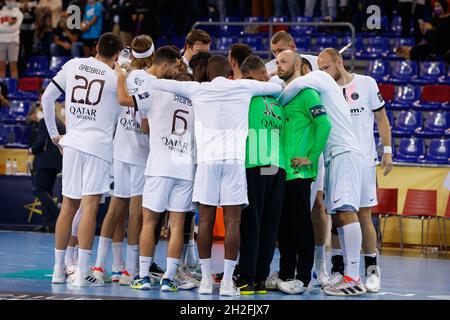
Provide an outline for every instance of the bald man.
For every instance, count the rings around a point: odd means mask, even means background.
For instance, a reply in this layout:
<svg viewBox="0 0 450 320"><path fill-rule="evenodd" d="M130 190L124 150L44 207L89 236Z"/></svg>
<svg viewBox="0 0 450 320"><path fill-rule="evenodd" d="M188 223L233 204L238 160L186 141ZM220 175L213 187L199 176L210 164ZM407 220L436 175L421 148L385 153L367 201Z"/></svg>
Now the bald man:
<svg viewBox="0 0 450 320"><path fill-rule="evenodd" d="M362 175L361 201L358 215L362 230L362 247L364 252L365 262L366 287L369 292L379 292L381 286L380 271L377 265L377 252L376 245L377 237L371 216L371 208L377 205L376 184L376 166L378 162L374 134L370 129L374 127L374 120L377 123L381 139L384 145L384 151L381 163L385 175L389 174L393 167L390 125L386 113L383 100L375 80L368 76L347 72L344 66L342 56L337 50L330 48L322 51L318 61L321 69L331 75L341 88L350 109L353 126L361 146L364 157ZM332 241L334 254L332 259L334 271L342 272L343 266L343 257L337 253L340 248L339 239L334 231Z"/></svg>
<svg viewBox="0 0 450 320"><path fill-rule="evenodd" d="M297 51L296 45L294 39L288 32L284 31L280 31L275 33L271 39L271 43L270 43L272 54L273 52L274 59L266 63L266 68L269 75L276 75L278 71L277 70L277 66L276 59L279 54L284 51L287 50ZM309 61L311 66L311 70L318 70L317 60L317 56L301 54L302 57Z"/></svg>
<svg viewBox="0 0 450 320"><path fill-rule="evenodd" d="M286 119L284 134L283 147L285 151L286 165L286 182L285 193L278 234L278 241L280 253L280 269L278 274L273 274L266 282L267 287L271 289L277 288L281 291L288 294L299 294L305 291L311 280L311 272L314 260L314 237L311 216L310 198L311 194L311 183L316 179L318 168L318 163L320 155L324 149L331 129L331 124L317 90L306 89L297 93L290 100L283 103ZM295 79L301 76L302 61L300 55L292 50L286 50L277 55L278 76L288 85Z"/></svg>

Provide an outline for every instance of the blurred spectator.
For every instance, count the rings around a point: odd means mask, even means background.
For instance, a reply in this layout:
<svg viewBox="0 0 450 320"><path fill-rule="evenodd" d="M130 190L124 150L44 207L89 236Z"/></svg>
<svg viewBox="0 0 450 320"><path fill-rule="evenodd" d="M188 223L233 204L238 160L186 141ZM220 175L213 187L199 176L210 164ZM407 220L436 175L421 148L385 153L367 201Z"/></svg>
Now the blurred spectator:
<svg viewBox="0 0 450 320"><path fill-rule="evenodd" d="M289 12L289 16L292 21L292 18L300 15L299 5L299 1L297 0L276 0L274 1L275 9L275 16L279 17L284 16L288 16L286 12ZM286 8L286 4L287 6L287 11Z"/></svg>
<svg viewBox="0 0 450 320"><path fill-rule="evenodd" d="M41 55L50 56L50 47L53 42L53 29L57 27L61 12L62 4L61 0L40 0L37 7L35 11L36 15L36 28L37 50Z"/></svg>
<svg viewBox="0 0 450 320"><path fill-rule="evenodd" d="M83 57L83 44L79 39L81 34L80 30L76 29L70 30L67 27L67 22L66 18L62 18L58 26L54 31L54 41L51 45L50 52L51 50L51 56L71 56L72 58L77 57Z"/></svg>
<svg viewBox="0 0 450 320"><path fill-rule="evenodd" d="M91 55L95 56L97 41L102 33L103 21L103 6L100 1L92 0L88 0L88 1L85 7L83 21L81 27L83 43L84 43L84 53L86 57Z"/></svg>
<svg viewBox="0 0 450 320"><path fill-rule="evenodd" d="M267 20L269 17L273 16L274 12L273 1L267 0L252 0L252 16L261 16L263 17Z"/></svg>
<svg viewBox="0 0 450 320"><path fill-rule="evenodd" d="M0 78L4 78L6 75L6 62L8 62L10 71L10 77L18 79L18 74L17 63L19 54L20 42L20 30L23 18L23 15L18 6L15 0L5 0L5 5L0 12Z"/></svg>
<svg viewBox="0 0 450 320"><path fill-rule="evenodd" d="M419 28L424 37L425 41L413 47L402 46L396 49L396 54L404 58L419 61L433 60L440 57L444 57L448 64L450 61L450 42L444 39L450 39L450 14L448 11L448 3L444 0L434 2L433 23L420 22Z"/></svg>
<svg viewBox="0 0 450 320"><path fill-rule="evenodd" d="M51 19L51 27L55 29L58 25L60 18L62 10L63 5L61 0L39 0L39 2L37 8L38 12L42 11L47 12L48 9L50 11Z"/></svg>
<svg viewBox="0 0 450 320"><path fill-rule="evenodd" d="M134 1L128 0L118 0L114 6L115 11L118 17L118 22L120 30L120 35L122 42L124 46L130 46L135 34L136 28L137 19L138 17L136 11L136 6L134 5Z"/></svg>
<svg viewBox="0 0 450 320"><path fill-rule="evenodd" d="M38 2L37 1L21 0L20 3L20 9L23 14L23 19L20 32L20 46L19 73L25 72L26 64L33 53L33 47L36 25L36 17L35 10L37 6Z"/></svg>
<svg viewBox="0 0 450 320"><path fill-rule="evenodd" d="M425 0L398 0L399 4L398 5L400 15L402 19L402 37L410 37L411 35L410 28L411 30L411 22L414 21L414 33L416 37L416 40L420 40L420 35L419 31L418 20L423 19L425 4Z"/></svg>
<svg viewBox="0 0 450 320"><path fill-rule="evenodd" d="M331 17L332 20L336 19L337 15L337 0L321 0L320 5L321 3L321 13L323 17ZM307 17L312 17L314 12L314 10L317 0L305 0L305 10L304 15Z"/></svg>
<svg viewBox="0 0 450 320"><path fill-rule="evenodd" d="M5 107L9 107L10 105L10 103L7 97L8 97L8 90L7 86L4 82L0 82L0 106Z"/></svg>
<svg viewBox="0 0 450 320"><path fill-rule="evenodd" d="M34 155L32 175L33 189L35 196L40 200L43 211L42 216L44 221L43 225L35 229L35 231L45 231L50 232L54 231L56 220L58 213L58 208L53 199L53 188L58 174L62 168L62 156L57 146L53 144L47 130L43 113L40 107L37 108L35 117L38 121L38 129L36 139L30 148L29 152ZM56 122L58 130L61 135L65 135L65 128L63 123L56 117ZM39 97L42 97L42 91Z"/></svg>
<svg viewBox="0 0 450 320"><path fill-rule="evenodd" d="M142 33L147 34L151 37L154 41L161 36L162 32L161 27L160 14L160 5L158 1L142 1L139 7L140 7L143 12L144 18L142 25Z"/></svg>

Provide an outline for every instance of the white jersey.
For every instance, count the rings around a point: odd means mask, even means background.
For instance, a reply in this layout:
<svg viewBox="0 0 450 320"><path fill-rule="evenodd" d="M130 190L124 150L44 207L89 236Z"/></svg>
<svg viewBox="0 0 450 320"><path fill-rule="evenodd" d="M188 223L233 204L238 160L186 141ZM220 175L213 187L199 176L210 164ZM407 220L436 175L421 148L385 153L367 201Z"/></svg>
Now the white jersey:
<svg viewBox="0 0 450 320"><path fill-rule="evenodd" d="M324 152L324 158L326 163L333 157L339 154L350 151L361 154L359 143L352 127L353 126L348 105L339 86L328 73L321 71L313 71L306 75L297 78L287 85L279 100L284 105L291 100L302 90L306 88L311 88L316 90L320 93L321 99L332 124L331 130Z"/></svg>
<svg viewBox="0 0 450 320"><path fill-rule="evenodd" d="M178 94L190 98L193 102L195 114L195 136L197 151L197 163L220 160L238 160L245 162L246 141L248 130L248 110L251 98L259 95L263 96L268 95L278 97L282 89L280 85L274 83L243 79L239 80L229 80L223 77L217 77L210 82L199 83L195 82L179 82L172 80L158 80L154 82L154 88Z"/></svg>
<svg viewBox="0 0 450 320"><path fill-rule="evenodd" d="M145 92L134 97L139 110L146 113L150 123L151 131L149 142L151 153L147 160L145 176L153 176L168 177L192 181L194 180L194 159L195 153L194 130L194 111L191 100L172 93L155 90L152 90L152 83Z"/></svg>
<svg viewBox="0 0 450 320"><path fill-rule="evenodd" d="M378 162L378 161L373 130L372 129L374 125L374 112L381 110L385 104L376 82L373 78L363 75L353 74L354 76L353 80L349 83L341 87L344 95L349 105L353 124L353 128L359 141L364 158L363 167L375 166Z"/></svg>
<svg viewBox="0 0 450 320"><path fill-rule="evenodd" d="M318 63L317 64L318 57L316 56L304 54L300 54L302 58L304 58L308 60L311 64L313 72L314 71L319 70ZM274 59L266 63L266 68L269 75L277 71L276 59Z"/></svg>
<svg viewBox="0 0 450 320"><path fill-rule="evenodd" d="M121 108L117 99L117 76L112 68L94 57L73 59L65 64L52 81L65 94L66 108L66 133L60 141L60 145L69 147L111 162L113 157L113 133Z"/></svg>
<svg viewBox="0 0 450 320"><path fill-rule="evenodd" d="M114 139L114 159L129 164L145 167L149 151L149 143L148 136L142 133L141 127L142 119L146 119L146 115L140 112L134 112L133 108L123 108L117 123ZM129 94L132 96L143 92L143 88L148 89L149 83L157 77L149 74L144 70L132 70L128 76L126 81Z"/></svg>

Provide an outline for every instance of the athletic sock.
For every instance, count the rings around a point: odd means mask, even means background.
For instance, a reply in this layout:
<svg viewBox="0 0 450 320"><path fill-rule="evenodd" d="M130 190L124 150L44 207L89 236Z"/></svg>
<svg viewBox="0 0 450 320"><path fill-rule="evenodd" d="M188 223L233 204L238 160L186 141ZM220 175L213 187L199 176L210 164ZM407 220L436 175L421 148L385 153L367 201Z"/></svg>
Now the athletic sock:
<svg viewBox="0 0 450 320"><path fill-rule="evenodd" d="M196 244L194 239L190 239L187 246L186 259L186 263L191 266L194 266L198 264L198 263L195 250L195 246Z"/></svg>
<svg viewBox="0 0 450 320"><path fill-rule="evenodd" d="M314 268L315 270L319 270L321 267L322 269L325 264L325 245L321 245L323 246L315 246L314 256L315 254L314 261Z"/></svg>
<svg viewBox="0 0 450 320"><path fill-rule="evenodd" d="M64 262L67 267L73 265L74 263L73 258L75 250L75 247L69 246L68 246L65 253Z"/></svg>
<svg viewBox="0 0 450 320"><path fill-rule="evenodd" d="M212 261L211 263L211 258L207 258L209 259L200 259L200 264L202 272L202 279L204 278L209 280L210 279L211 279L211 267Z"/></svg>
<svg viewBox="0 0 450 320"><path fill-rule="evenodd" d="M85 275L89 273L90 268L89 264L91 255L91 250L89 250L79 249L79 253L78 270L82 273L80 274Z"/></svg>
<svg viewBox="0 0 450 320"><path fill-rule="evenodd" d="M66 250L59 250L55 248L55 266L60 268L63 269L65 268L65 258Z"/></svg>
<svg viewBox="0 0 450 320"><path fill-rule="evenodd" d="M150 267L153 261L153 257L139 256L139 277L142 278L146 277L148 276Z"/></svg>
<svg viewBox="0 0 450 320"><path fill-rule="evenodd" d="M126 262L125 268L128 273L133 276L137 273L137 271L139 263L139 245L127 245L127 249Z"/></svg>
<svg viewBox="0 0 450 320"><path fill-rule="evenodd" d="M119 268L119 267L123 268L124 264L123 258L122 255L122 242L112 242L113 261L113 265L115 268Z"/></svg>
<svg viewBox="0 0 450 320"><path fill-rule="evenodd" d="M368 275L376 272L375 268L373 268L373 266L377 266L377 252L369 254L364 254L365 264L365 275L368 276ZM368 269L370 269L370 273L369 271Z"/></svg>
<svg viewBox="0 0 450 320"><path fill-rule="evenodd" d="M235 267L236 267L237 261L234 260L224 259L224 271L223 280L232 281L233 279L233 275Z"/></svg>
<svg viewBox="0 0 450 320"><path fill-rule="evenodd" d="M345 275L355 280L360 280L360 273L359 269L360 265L360 254L362 242L362 234L360 224L359 222L355 222L350 224L345 225L342 227L343 235L342 234L343 242L343 246L341 242L344 251L345 267ZM341 237L341 233L339 233L340 239Z"/></svg>
<svg viewBox="0 0 450 320"><path fill-rule="evenodd" d="M77 245L74 250L73 255L73 264L76 265L78 264L79 250L79 246Z"/></svg>
<svg viewBox="0 0 450 320"><path fill-rule="evenodd" d="M99 238L99 242L97 252L97 257L95 265L95 267L104 268L104 264L108 253L109 247L113 239L100 236Z"/></svg>
<svg viewBox="0 0 450 320"><path fill-rule="evenodd" d="M183 265L184 264L186 263L186 259L187 251L188 243L184 243L183 246L181 257L181 259L180 259Z"/></svg>
<svg viewBox="0 0 450 320"><path fill-rule="evenodd" d="M173 280L174 278L174 276L180 263L180 259L173 258L167 257L166 262L166 270L163 276L164 279L168 279Z"/></svg>

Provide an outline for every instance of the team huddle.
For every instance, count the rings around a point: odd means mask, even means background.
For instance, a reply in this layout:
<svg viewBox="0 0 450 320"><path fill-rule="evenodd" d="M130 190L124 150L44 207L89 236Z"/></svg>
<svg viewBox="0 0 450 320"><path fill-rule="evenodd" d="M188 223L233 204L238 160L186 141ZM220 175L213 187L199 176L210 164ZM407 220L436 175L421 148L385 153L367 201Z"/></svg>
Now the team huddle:
<svg viewBox="0 0 450 320"><path fill-rule="evenodd" d="M373 78L346 72L341 54L335 49L325 49L317 56L297 54L293 38L285 31L277 32L270 41L275 59L266 64L246 44L232 44L228 57L208 53L212 38L203 30L192 30L187 36L182 56L177 47L165 46L155 49L152 39L144 35L136 37L129 48L123 49L120 39L112 33L104 33L98 41L96 57L73 59L66 63L48 86L42 98L45 121L50 136L63 155L62 187L63 201L55 232L55 262L52 284L67 283L74 287L101 286L110 281L133 289L147 290L159 282L161 291L198 290L198 294L212 294L215 281L220 283L220 295L265 294L269 290L279 290L287 294L302 294L309 285L322 287L325 294L338 296L359 295L380 290L381 276L377 263L376 234L371 219L371 207L376 205L376 166L378 162L373 131L375 119L384 148L381 164L386 176L392 169L390 126L384 108L384 101ZM217 206L222 207L225 227L223 273L213 273L211 255ZM103 222L94 266L90 265L98 209L106 194L111 197L108 210ZM155 264L156 249L166 215L168 219L168 239L165 271ZM55 122L55 102L62 93L66 97L66 135L60 136ZM327 274L325 246L330 230L327 221L327 212L332 218L332 275ZM270 267L277 244L280 252L279 270L270 274ZM110 246L113 253L112 274L108 274L105 263ZM125 231L127 235L126 258L123 262L121 249ZM362 247L365 260L364 275L360 275L360 255ZM196 241L194 217L198 209L199 217Z"/></svg>

